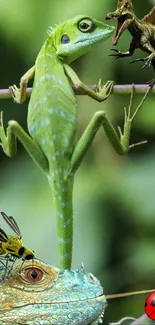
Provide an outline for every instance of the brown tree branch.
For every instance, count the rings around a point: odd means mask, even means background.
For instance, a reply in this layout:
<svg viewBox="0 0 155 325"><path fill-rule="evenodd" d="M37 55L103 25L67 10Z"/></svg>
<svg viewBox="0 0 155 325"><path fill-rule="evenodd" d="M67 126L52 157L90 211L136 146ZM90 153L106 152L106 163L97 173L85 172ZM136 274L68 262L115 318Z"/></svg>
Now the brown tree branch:
<svg viewBox="0 0 155 325"><path fill-rule="evenodd" d="M125 84L123 85L114 85L112 94L130 94L132 88L132 84ZM147 84L135 84L134 87L135 93L140 94L145 94L146 90L147 90L148 86ZM7 99L11 98L11 95L9 89L0 89L0 99ZM83 92L78 90L74 88L74 86L73 85L73 89L76 95L84 95L84 93ZM32 88L27 88L27 97L30 97L31 91L32 93ZM95 85L90 85L89 87L94 90L95 90L97 86ZM151 90L151 93L155 93L155 86L153 86Z"/></svg>

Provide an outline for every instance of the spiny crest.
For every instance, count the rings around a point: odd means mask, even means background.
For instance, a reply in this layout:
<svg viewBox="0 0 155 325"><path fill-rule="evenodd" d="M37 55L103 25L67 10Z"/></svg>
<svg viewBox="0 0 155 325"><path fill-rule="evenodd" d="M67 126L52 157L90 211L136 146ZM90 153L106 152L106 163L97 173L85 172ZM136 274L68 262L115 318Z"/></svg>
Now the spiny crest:
<svg viewBox="0 0 155 325"><path fill-rule="evenodd" d="M150 12L151 13L149 13L145 16L144 17L142 20L143 22L153 24L151 25L155 25L155 5Z"/></svg>
<svg viewBox="0 0 155 325"><path fill-rule="evenodd" d="M47 33L50 37L51 33L52 35L54 31L60 24L61 26L61 22L57 23L59 24L55 24L55 27L49 26L47 32Z"/></svg>
<svg viewBox="0 0 155 325"><path fill-rule="evenodd" d="M77 273L83 272L82 273L86 274L83 262L81 262L81 266L76 269Z"/></svg>
<svg viewBox="0 0 155 325"><path fill-rule="evenodd" d="M133 9L133 5L131 0L118 0L118 7L119 9L123 7L128 4L130 7L131 8Z"/></svg>
<svg viewBox="0 0 155 325"><path fill-rule="evenodd" d="M55 28L51 26L50 25L47 31L47 34L50 36L53 32Z"/></svg>

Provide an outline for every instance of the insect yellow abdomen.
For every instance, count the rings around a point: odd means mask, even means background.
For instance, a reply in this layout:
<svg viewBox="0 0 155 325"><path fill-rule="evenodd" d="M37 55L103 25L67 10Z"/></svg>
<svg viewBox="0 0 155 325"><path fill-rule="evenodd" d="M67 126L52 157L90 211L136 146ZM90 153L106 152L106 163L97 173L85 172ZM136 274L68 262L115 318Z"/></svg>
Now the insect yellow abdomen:
<svg viewBox="0 0 155 325"><path fill-rule="evenodd" d="M6 242L2 242L2 248L6 254L10 254L18 257L22 257L24 249L23 243L20 237L11 235L8 235L8 240ZM20 249L23 248L23 250Z"/></svg>

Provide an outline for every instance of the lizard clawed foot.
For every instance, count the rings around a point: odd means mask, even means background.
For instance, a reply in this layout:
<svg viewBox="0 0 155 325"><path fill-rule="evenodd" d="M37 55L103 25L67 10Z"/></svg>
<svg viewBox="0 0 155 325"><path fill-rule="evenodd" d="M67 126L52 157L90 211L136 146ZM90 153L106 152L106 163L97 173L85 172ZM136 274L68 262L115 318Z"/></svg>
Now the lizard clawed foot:
<svg viewBox="0 0 155 325"><path fill-rule="evenodd" d="M140 110L147 96L151 89L152 88L148 86L148 88L145 94L140 103L132 114L131 113L132 106L133 102L134 86L134 84L132 84L132 88L131 93L129 105L127 109L125 107L124 109L125 113L124 122L124 126L123 131L119 126L118 129L120 135L121 143L123 144L126 151L127 152L134 147L137 146L144 144L148 143L147 142L146 140L130 145L129 144L129 135L127 138L126 135L129 131L130 132L131 127L134 121L136 116Z"/></svg>
<svg viewBox="0 0 155 325"><path fill-rule="evenodd" d="M135 60L131 62L130 63L130 64L138 62L145 62L141 69L144 69L146 67L150 68L151 67L152 59L153 59L152 56L148 56L144 58L140 58Z"/></svg>
<svg viewBox="0 0 155 325"><path fill-rule="evenodd" d="M140 103L137 107L135 111L131 117L131 110L133 102L134 86L134 84L132 84L132 89L131 94L130 101L128 109L128 114L125 113L125 122L126 120L130 120L130 121L132 124L136 116L140 110L147 97L149 92L150 92L151 89L148 85L148 88L145 94Z"/></svg>
<svg viewBox="0 0 155 325"><path fill-rule="evenodd" d="M116 49L111 49L111 51L117 52L115 53L107 55L110 56L115 57L115 59L118 59L126 56L125 53L123 53L120 51Z"/></svg>
<svg viewBox="0 0 155 325"><path fill-rule="evenodd" d="M14 86L10 86L9 89L12 97L14 101L15 102L19 104L21 103L21 93L19 87L18 89L16 85L12 85Z"/></svg>
<svg viewBox="0 0 155 325"><path fill-rule="evenodd" d="M155 77L152 78L152 79L146 82L146 85L147 83L149 87L152 88L154 86L155 82Z"/></svg>
<svg viewBox="0 0 155 325"><path fill-rule="evenodd" d="M97 86L97 90L100 95L106 99L109 97L113 89L114 83L114 81L110 81L110 80L106 82L106 83L103 88L102 84L102 80L100 78Z"/></svg>

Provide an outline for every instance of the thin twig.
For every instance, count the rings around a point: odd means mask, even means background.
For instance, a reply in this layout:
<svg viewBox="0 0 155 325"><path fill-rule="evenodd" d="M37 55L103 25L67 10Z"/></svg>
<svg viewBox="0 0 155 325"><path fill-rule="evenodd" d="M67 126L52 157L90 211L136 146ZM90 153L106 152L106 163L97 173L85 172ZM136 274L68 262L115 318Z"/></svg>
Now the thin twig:
<svg viewBox="0 0 155 325"><path fill-rule="evenodd" d="M135 320L135 318L131 317L125 317L123 318L119 321L117 322L109 323L109 325L121 325L122 324L123 325L123 322L127 320L131 321L129 320Z"/></svg>
<svg viewBox="0 0 155 325"><path fill-rule="evenodd" d="M114 299L119 298L132 296L144 294L148 293L155 292L155 289L151 289L147 290L143 290L128 292L123 293L111 294L106 294L105 296L107 300L112 299Z"/></svg>
<svg viewBox="0 0 155 325"><path fill-rule="evenodd" d="M146 314L144 314L137 319L133 321L130 325L146 325L144 324L148 325L147 324L149 325L147 321L149 320L149 319Z"/></svg>
<svg viewBox="0 0 155 325"><path fill-rule="evenodd" d="M135 320L129 324L132 325L149 325L148 321L149 319L146 314L144 314L141 316L137 319L136 319L132 317L125 317L121 319L121 320L117 322L109 323L109 325L121 325L125 324L125 321L129 321L130 322L131 320Z"/></svg>
<svg viewBox="0 0 155 325"><path fill-rule="evenodd" d="M130 94L132 89L132 84L125 84L123 85L114 85L112 93L115 94L124 94L122 95ZM134 93L141 94L145 94L146 91L148 87L148 84L135 84L134 87ZM9 89L0 89L0 99L7 99L11 98L11 95ZM82 90L78 90L74 88L74 86L73 85L73 89L76 95L84 95L84 93ZM27 97L29 97L31 93L32 89L33 88L27 88ZM155 93L155 87L154 85L150 91L150 93ZM90 85L89 88L96 90L96 85Z"/></svg>

